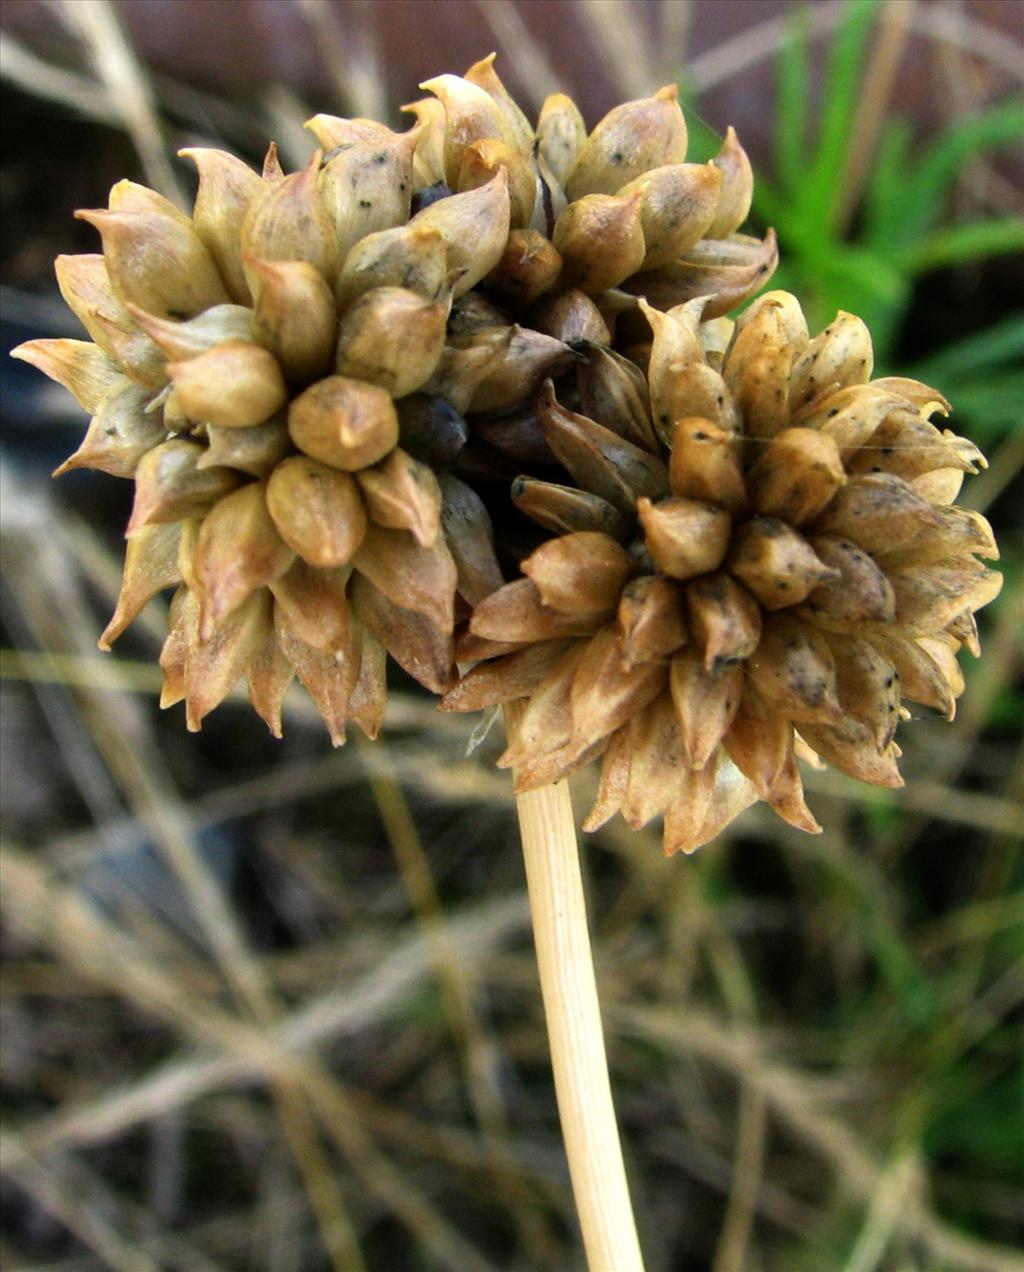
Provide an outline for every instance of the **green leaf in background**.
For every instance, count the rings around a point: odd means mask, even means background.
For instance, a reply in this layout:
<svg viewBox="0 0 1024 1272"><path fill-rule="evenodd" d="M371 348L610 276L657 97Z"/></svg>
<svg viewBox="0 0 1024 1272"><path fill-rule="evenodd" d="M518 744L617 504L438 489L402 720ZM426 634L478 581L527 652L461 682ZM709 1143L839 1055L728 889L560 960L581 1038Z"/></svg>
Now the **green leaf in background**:
<svg viewBox="0 0 1024 1272"><path fill-rule="evenodd" d="M998 217L957 224L948 222L948 197L965 163L983 152L1024 140L1024 101L1002 102L973 117L957 121L920 147L908 120L891 118L882 130L850 233L840 225L849 158L863 109L863 88L872 56L874 26L881 7L876 0L851 0L825 50L812 43L807 6L794 8L776 65L775 180L757 176L754 217L778 231L784 261L773 284L798 293L813 327L824 326L841 308L858 313L872 330L878 369L888 371L894 344L902 328L917 280L927 272L1024 250L1024 218ZM980 381L975 364L957 386L966 413L991 433L1013 422L1007 394L1020 392L1007 355L987 364L996 374ZM693 102L692 159L708 159L720 142L701 119ZM962 353L967 360L985 348L984 336L979 346L946 349L937 377L949 386L952 371L945 357ZM812 67L824 64L819 103L815 106Z"/></svg>
<svg viewBox="0 0 1024 1272"><path fill-rule="evenodd" d="M887 223L875 243L880 249L893 251L912 245L916 238L941 215L946 197L965 162L978 152L1000 146L1024 142L1024 101L1015 100L996 105L981 114L951 125L927 144L917 165L907 162L900 185L900 198L897 203L898 215ZM899 181L899 174L893 173L892 178Z"/></svg>
<svg viewBox="0 0 1024 1272"><path fill-rule="evenodd" d="M963 264L988 257L1024 250L1024 218L1007 217L957 224L936 231L926 237L910 250L907 260L909 272L919 273L940 267Z"/></svg>
<svg viewBox="0 0 1024 1272"><path fill-rule="evenodd" d="M875 17L878 0L852 0L846 19L837 29L827 59L816 154L811 158L799 187L801 218L805 234L823 239L834 238L842 188L842 179L860 104L860 91L867 38Z"/></svg>
<svg viewBox="0 0 1024 1272"><path fill-rule="evenodd" d="M955 402L958 415L970 422L972 436L981 443L990 443L1007 430L1024 428L1024 314L1013 316L983 331L964 338L946 347L910 369L909 374L926 382L941 382L942 390Z"/></svg>
<svg viewBox="0 0 1024 1272"><path fill-rule="evenodd" d="M1015 315L984 331L968 336L919 363L916 370L926 377L940 373L952 378L963 377L981 371L990 371L1003 364L1024 363L1024 314Z"/></svg>
<svg viewBox="0 0 1024 1272"><path fill-rule="evenodd" d="M801 6L790 15L790 34L780 48L776 73L775 169L780 186L787 196L794 197L798 192L804 165L807 136L807 108L809 97L809 10Z"/></svg>

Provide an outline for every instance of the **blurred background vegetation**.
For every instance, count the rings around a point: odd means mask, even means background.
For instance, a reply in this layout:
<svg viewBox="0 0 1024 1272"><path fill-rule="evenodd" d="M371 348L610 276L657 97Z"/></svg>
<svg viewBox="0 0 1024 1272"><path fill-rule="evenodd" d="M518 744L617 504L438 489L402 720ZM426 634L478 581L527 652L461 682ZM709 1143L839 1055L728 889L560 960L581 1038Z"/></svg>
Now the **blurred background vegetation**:
<svg viewBox="0 0 1024 1272"><path fill-rule="evenodd" d="M694 859L665 861L656 836L612 825L584 844L608 1050L649 1272L929 1272L1024 1269L1024 805L1021 472L1024 462L1024 10L1010 0L862 0L785 5L775 0L247 0L6 0L3 15L3 341L78 333L56 294L49 265L57 251L93 251L92 232L70 218L125 174L180 197L191 179L171 156L181 144L223 144L257 161L272 136L291 167L313 149L300 123L317 109L390 118L428 73L461 69L490 50L524 106L559 88L578 98L591 125L616 101L679 80L698 158L734 123L759 174L754 220L779 230L784 263L776 282L800 293L817 325L847 307L869 320L882 369L923 377L955 401L955 425L989 451L991 466L963 496L996 524L1007 586L980 618L985 648L952 726L918 711L903 729L905 791L866 790L833 773L808 774L809 795L827 833L810 840L755 809ZM196 738L156 705L164 614L156 603L110 658L94 649L117 591L128 484L77 472L51 487L47 476L84 426L68 397L23 366L4 362L2 723L4 812L3 1225L0 1254L6 1270L571 1269L582 1266L554 1105L509 783L493 769L494 734L469 754L472 720L438 716L414 685L395 676L385 742L331 752L319 724L296 703L276 744L244 706L224 706Z"/></svg>

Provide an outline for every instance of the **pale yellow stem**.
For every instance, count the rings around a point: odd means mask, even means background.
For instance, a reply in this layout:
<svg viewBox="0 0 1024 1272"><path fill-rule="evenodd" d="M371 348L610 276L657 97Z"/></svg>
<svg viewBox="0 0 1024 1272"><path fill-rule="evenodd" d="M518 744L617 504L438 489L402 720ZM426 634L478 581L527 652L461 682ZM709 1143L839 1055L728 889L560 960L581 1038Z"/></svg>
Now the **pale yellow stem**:
<svg viewBox="0 0 1024 1272"><path fill-rule="evenodd" d="M643 1265L632 1211L611 1093L581 876L574 818L566 781L516 796L537 956L560 1119L572 1185L590 1272L642 1272ZM508 707L509 725L513 725L518 704Z"/></svg>

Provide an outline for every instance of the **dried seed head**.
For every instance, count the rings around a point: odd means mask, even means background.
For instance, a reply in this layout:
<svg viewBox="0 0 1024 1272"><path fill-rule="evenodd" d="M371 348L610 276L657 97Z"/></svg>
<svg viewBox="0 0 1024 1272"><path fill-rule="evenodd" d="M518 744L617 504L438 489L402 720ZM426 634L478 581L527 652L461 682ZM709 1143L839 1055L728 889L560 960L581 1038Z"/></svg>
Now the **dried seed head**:
<svg viewBox="0 0 1024 1272"><path fill-rule="evenodd" d="M722 174L722 178L717 205L711 224L707 228L706 237L713 239L723 239L734 233L745 220L750 210L754 187L753 172L748 158L731 125L727 130L724 142L718 154L711 161Z"/></svg>
<svg viewBox="0 0 1024 1272"><path fill-rule="evenodd" d="M458 189L458 179L466 152L474 143L495 138L518 152L516 133L501 106L485 89L467 78L446 74L423 82L418 87L434 94L443 104L446 117L444 148L445 175L449 185Z"/></svg>
<svg viewBox="0 0 1024 1272"><path fill-rule="evenodd" d="M102 236L105 267L114 293L123 304L131 303L159 317L176 318L191 317L215 305L227 302L229 298L214 261L187 219L179 213L159 210L82 210L75 215L95 226Z"/></svg>
<svg viewBox="0 0 1024 1272"><path fill-rule="evenodd" d="M269 512L282 539L310 565L329 569L344 565L351 561L365 534L367 517L357 484L352 476L304 455L294 455L277 465L270 476L266 494Z"/></svg>
<svg viewBox="0 0 1024 1272"><path fill-rule="evenodd" d="M233 300L242 305L251 303L251 294L242 261L241 228L250 205L262 194L265 187L261 177L235 156L221 150L197 147L179 151L179 155L191 159L199 171L199 187L192 216L193 227L215 262Z"/></svg>
<svg viewBox="0 0 1024 1272"><path fill-rule="evenodd" d="M98 347L117 363L130 379L148 388L161 388L166 381L163 354L131 317L124 305L115 297L103 257L88 254L79 256L58 256L55 262L55 273L62 296Z"/></svg>
<svg viewBox="0 0 1024 1272"><path fill-rule="evenodd" d="M436 477L430 468L397 447L377 466L362 469L357 475L357 480L372 521L387 528L408 530L422 547L428 548L434 544L440 527L441 507L441 490Z"/></svg>
<svg viewBox="0 0 1024 1272"><path fill-rule="evenodd" d="M818 559L810 545L801 535L784 521L770 517L757 517L739 527L730 547L728 566L731 573L744 584L766 610L774 611L803 601L824 579L834 576L832 571Z"/></svg>
<svg viewBox="0 0 1024 1272"><path fill-rule="evenodd" d="M536 229L514 229L509 234L503 254L494 269L487 277L487 285L509 301L524 306L529 305L555 287L562 273L563 265L562 257L546 237ZM541 330L562 340L578 338L568 333L563 335L540 324L535 324Z"/></svg>
<svg viewBox="0 0 1024 1272"><path fill-rule="evenodd" d="M804 802L797 758L815 754L864 780L895 785L900 695L951 714L963 685L954 652L979 647L973 614L999 587L981 562L996 552L985 520L953 505L964 474L984 464L975 447L927 420L950 406L936 390L896 376L871 383L871 344L863 322L844 313L812 340L795 297L769 291L734 321L723 316L765 285L778 259L775 238L737 234L751 203L751 167L732 130L710 165L686 164L686 128L673 87L614 109L589 133L569 98L549 97L534 131L486 57L464 75L432 79L404 134L371 120L316 116L309 125L322 147L302 171L286 175L271 145L261 176L220 150L189 150L201 178L191 218L137 183L117 183L105 210L82 214L100 229L105 255L60 258L59 286L94 342L31 342L20 354L68 387L94 418L68 467L93 466L137 481L122 596L103 640L112 641L155 591L180 581L163 655L165 704L183 699L193 728L244 673L254 706L277 734L288 683L302 682L338 744L351 718L373 736L382 723L385 651L435 693L453 689L455 659L482 664L445 703L455 710L527 696L527 710L502 762L520 765L520 788L554 780L604 754L594 826L621 807L632 825L664 813L666 850L692 850L759 796L793 826L818 828ZM511 485L496 544L489 519ZM506 583L498 559L523 571Z"/></svg>
<svg viewBox="0 0 1024 1272"><path fill-rule="evenodd" d="M252 337L273 355L287 380L294 384L307 384L329 371L334 350L337 328L337 313L331 289L318 270L307 261L264 261L249 257L245 261L254 295L252 322Z"/></svg>
<svg viewBox="0 0 1024 1272"><path fill-rule="evenodd" d="M684 162L687 145L687 130L674 85L669 85L650 97L616 106L600 121L581 148L575 163L565 182L566 193L572 201L591 194L613 194L648 170Z"/></svg>
<svg viewBox="0 0 1024 1272"><path fill-rule="evenodd" d="M611 332L600 310L593 300L577 289L567 288L533 306L530 315L531 326L568 344L581 344L585 342L593 346L595 353L610 352L602 347L610 344L612 340Z"/></svg>
<svg viewBox="0 0 1024 1272"><path fill-rule="evenodd" d="M197 468L203 453L201 444L177 437L149 450L140 461L135 472L135 496L132 513L126 531L126 537L131 538L145 527L158 523L177 522L204 513L221 498L235 489L241 483L238 474L227 468L212 467Z"/></svg>
<svg viewBox="0 0 1024 1272"><path fill-rule="evenodd" d="M494 136L471 143L463 153L456 185L457 190L468 191L483 186L492 180L499 170L504 170L509 178L510 222L512 227L521 228L528 226L533 212L537 189L536 177L532 168L519 149Z"/></svg>
<svg viewBox="0 0 1024 1272"><path fill-rule="evenodd" d="M334 375L312 385L293 401L288 411L288 429L293 441L299 450L332 467L351 472L378 462L396 445L398 438L398 418L392 401L386 390L360 380Z"/></svg>
<svg viewBox="0 0 1024 1272"><path fill-rule="evenodd" d="M339 308L344 311L353 301L366 292L379 287L403 287L431 300L436 300L444 289L448 278L448 258L444 237L439 229L429 224L420 223L400 226L368 235L355 244L346 256L338 277L336 292Z"/></svg>
<svg viewBox="0 0 1024 1272"><path fill-rule="evenodd" d="M287 570L294 559L294 553L279 535L267 505L265 484L254 481L219 501L203 520L192 565L196 587L202 604L201 638L208 641L216 629L254 590L265 586Z"/></svg>
<svg viewBox="0 0 1024 1272"><path fill-rule="evenodd" d="M77 451L55 470L54 477L76 468L91 467L118 477L132 477L145 454L166 439L166 430L158 415L147 410L153 394L124 377L120 377L100 401L83 440Z"/></svg>
<svg viewBox="0 0 1024 1272"><path fill-rule="evenodd" d="M619 193L625 197L638 190L641 195L641 222L646 252L640 267L649 270L670 263L687 252L707 235L716 214L722 191L722 174L715 165L679 163L649 170L623 187Z"/></svg>
<svg viewBox="0 0 1024 1272"><path fill-rule="evenodd" d="M645 497L638 500L637 513L643 530L646 547L662 571L673 578L684 580L711 572L721 564L729 545L731 518L721 509L695 500L672 496L655 504Z"/></svg>
<svg viewBox="0 0 1024 1272"><path fill-rule="evenodd" d="M399 134L386 129L363 140L341 145L329 154L319 175L319 199L328 225L332 226L338 262L343 260L352 247L367 235L401 225L409 219L413 182L413 160L419 129L414 128L407 133ZM326 277L333 278L333 269L322 268Z"/></svg>
<svg viewBox="0 0 1024 1272"><path fill-rule="evenodd" d="M642 221L643 191L635 190L623 195L589 194L569 204L555 224L551 240L563 259L563 285L576 287L588 294L598 293L617 286L641 268L646 252Z"/></svg>
<svg viewBox="0 0 1024 1272"><path fill-rule="evenodd" d="M405 288L381 287L365 293L351 305L340 323L335 363L339 373L380 387L395 398L403 397L424 385L433 373L443 352L450 298L432 302Z"/></svg>
<svg viewBox="0 0 1024 1272"><path fill-rule="evenodd" d="M558 537L547 542L522 563L522 572L536 584L542 603L564 613L607 613L614 609L630 571L629 558L621 546L606 534L584 531Z"/></svg>
<svg viewBox="0 0 1024 1272"><path fill-rule="evenodd" d="M167 368L182 408L191 419L229 428L239 428L262 424L284 405L287 399L287 390L280 366L272 354L260 345L244 340L230 339L186 361L168 363Z"/></svg>
<svg viewBox="0 0 1024 1272"><path fill-rule="evenodd" d="M455 297L463 295L497 266L503 254L508 236L510 219L509 177L506 169L501 168L488 183L471 191L441 199L425 208L414 217L411 224L415 226L430 226L439 231L447 247L448 261Z"/></svg>
<svg viewBox="0 0 1024 1272"><path fill-rule="evenodd" d="M701 324L704 299L684 300L667 311L640 299L638 309L654 336L647 348L626 344L638 382L607 349L577 371L579 411L562 404L549 381L537 398L537 415L549 445L578 488L522 476L512 486L515 505L553 535L520 564L524 574L476 606L469 629L495 646L474 648L476 658L498 657L486 679L487 702L501 701L502 653L509 657L509 696L527 696L526 726L501 762L519 764L522 786L560 778L603 751L599 796L585 825L593 829L618 810L635 827L664 812L666 851L693 850L758 797L788 823L812 833L821 830L804 801L798 758L827 762L868 783L898 786L896 730L903 696L951 714L963 682L953 654L960 645L978 649L973 612L996 595L1000 580L978 560L996 552L987 524L975 514L946 505L947 478L978 466L975 448L926 422L939 395L910 381L868 382L871 354L862 323L844 315L812 341L794 298L774 292L754 304L734 326ZM558 661L530 660L540 679L516 679L512 670L529 652L569 640ZM624 340L637 340L634 316L617 309ZM475 695L449 697L451 709L469 709ZM614 604L615 623L601 622Z"/></svg>
<svg viewBox="0 0 1024 1272"><path fill-rule="evenodd" d="M39 339L25 342L12 352L12 356L31 364L68 389L80 406L91 414L95 412L106 395L123 376L116 362L108 356L96 345L85 341L66 339Z"/></svg>
<svg viewBox="0 0 1024 1272"><path fill-rule="evenodd" d="M307 261L327 280L333 280L338 266L338 238L326 205L320 194L318 174L320 155L318 151L305 168L269 185L250 205L240 231L240 243L243 265L252 290L253 284L244 258L250 257L258 261Z"/></svg>
<svg viewBox="0 0 1024 1272"><path fill-rule="evenodd" d="M527 117L517 104L500 78L494 66L496 55L492 53L474 64L466 72L465 79L484 90L494 100L502 114L520 152L527 155L532 148L535 138L533 129Z"/></svg>
<svg viewBox="0 0 1024 1272"><path fill-rule="evenodd" d="M191 320L180 322L159 318L130 303L126 309L170 361L180 361L190 359L208 351L220 343L233 339L251 341L253 337L253 314L251 309L238 305L220 305L212 307Z"/></svg>

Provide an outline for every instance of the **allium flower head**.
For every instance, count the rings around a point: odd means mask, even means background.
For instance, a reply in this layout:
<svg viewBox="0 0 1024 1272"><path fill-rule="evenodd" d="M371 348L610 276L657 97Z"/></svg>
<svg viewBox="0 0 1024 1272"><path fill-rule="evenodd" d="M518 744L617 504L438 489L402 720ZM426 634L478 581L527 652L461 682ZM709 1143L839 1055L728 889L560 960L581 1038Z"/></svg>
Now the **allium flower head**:
<svg viewBox="0 0 1024 1272"><path fill-rule="evenodd" d="M448 710L470 710L524 697L528 704L499 764L516 767L519 789L542 786L603 755L599 793L585 827L593 830L618 811L637 829L664 812L666 852L694 850L758 798L802 830L820 830L805 803L797 759L829 764L869 784L900 786L895 735L905 699L951 715L963 682L955 657L962 644L978 653L974 611L995 597L1002 579L978 560L998 556L990 529L981 515L953 504L965 474L985 462L972 443L928 421L949 406L938 392L910 379L872 379L872 347L865 324L844 312L812 340L796 298L777 291L755 301L737 321L704 321L700 298L663 310L639 300L650 338L629 348L637 364L596 345L573 379L545 384L537 405L544 436L569 478L564 484L521 477L512 490L516 504L552 535L522 561L522 575L475 606L467 646L481 662L442 701Z"/></svg>
<svg viewBox="0 0 1024 1272"><path fill-rule="evenodd" d="M106 209L79 212L102 236L102 254L59 258L60 289L93 341L33 340L18 353L67 386L93 418L80 449L58 471L89 466L136 482L122 590L102 643L107 648L158 591L177 585L164 651L164 705L184 700L194 729L244 675L255 710L279 733L282 696L296 676L310 693L337 743L351 718L372 735L379 729L385 698L385 651L434 692L454 684L454 624L502 584L485 505L467 480L538 433L531 403L542 380L577 359L580 340L610 345L614 315L639 292L669 303L709 295L704 315L723 311L760 288L776 264L775 242L734 234L750 206L750 165L732 132L711 164L686 164L686 128L673 88L615 108L588 136L578 110L564 94L547 99L535 129L506 91L488 57L461 77L444 74L422 86L433 95L409 106L416 122L404 133L367 120L318 115L308 124L321 147L303 170L285 175L272 146L261 175L223 150L184 150L200 173L191 217L151 190L125 180L114 186Z"/></svg>

